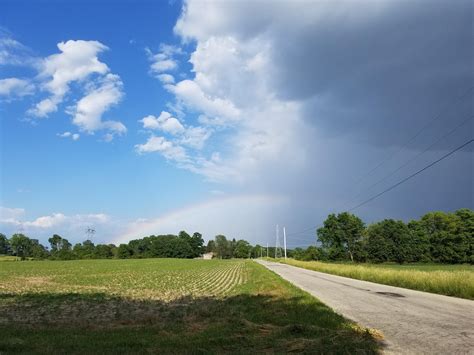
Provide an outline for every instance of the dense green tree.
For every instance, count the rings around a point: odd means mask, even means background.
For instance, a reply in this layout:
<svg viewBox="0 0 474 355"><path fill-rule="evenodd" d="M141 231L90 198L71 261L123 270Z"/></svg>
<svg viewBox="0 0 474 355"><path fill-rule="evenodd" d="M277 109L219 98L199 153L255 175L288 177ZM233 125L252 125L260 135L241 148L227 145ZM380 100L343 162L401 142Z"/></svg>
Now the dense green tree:
<svg viewBox="0 0 474 355"><path fill-rule="evenodd" d="M411 237L410 242L410 260L405 260L412 262L428 262L432 261L430 249L430 242L429 237L425 231L420 221L413 220L408 223L408 229L409 227Z"/></svg>
<svg viewBox="0 0 474 355"><path fill-rule="evenodd" d="M31 239L26 236L22 234L15 234L10 238L9 243L10 245L14 255L21 258L21 260L25 260L26 258L31 256L32 248L32 243Z"/></svg>
<svg viewBox="0 0 474 355"><path fill-rule="evenodd" d="M205 251L204 242L204 240L201 233L195 232L192 236L189 243L193 251L193 257L198 257L202 255Z"/></svg>
<svg viewBox="0 0 474 355"><path fill-rule="evenodd" d="M76 257L80 259L90 259L94 257L95 250L95 246L93 242L89 240L83 241L85 242L75 244L73 248L73 252Z"/></svg>
<svg viewBox="0 0 474 355"><path fill-rule="evenodd" d="M128 244L121 244L118 246L117 253L117 258L123 259L130 258L132 254L132 251Z"/></svg>
<svg viewBox="0 0 474 355"><path fill-rule="evenodd" d="M0 255L6 255L10 254L10 246L9 242L7 238L4 234L0 233Z"/></svg>
<svg viewBox="0 0 474 355"><path fill-rule="evenodd" d="M95 246L93 256L94 258L101 259L112 258L113 256L113 251L114 245L99 244Z"/></svg>
<svg viewBox="0 0 474 355"><path fill-rule="evenodd" d="M345 259L348 255L352 262L361 252L362 247L361 244L362 235L365 226L361 219L354 215L346 212L344 212L337 215L331 213L324 222L324 226L317 230L317 235L323 246L328 252L329 258L333 260Z"/></svg>
<svg viewBox="0 0 474 355"><path fill-rule="evenodd" d="M66 239L56 234L47 240L51 246L51 257L55 259L64 260L70 260L76 258L72 251L72 246L70 242Z"/></svg>
<svg viewBox="0 0 474 355"><path fill-rule="evenodd" d="M35 259L45 259L49 257L50 255L47 249L41 244L36 240L32 239L31 240L31 251L30 256L34 258Z"/></svg>
<svg viewBox="0 0 474 355"><path fill-rule="evenodd" d="M206 247L206 251L207 253L214 252L212 253L216 252L216 248L215 241L213 240L209 240L207 245Z"/></svg>
<svg viewBox="0 0 474 355"><path fill-rule="evenodd" d="M50 242L51 248L51 252L57 252L61 250L66 250L70 249L71 245L67 240L56 234L55 234L50 238L48 240L49 244Z"/></svg>
<svg viewBox="0 0 474 355"><path fill-rule="evenodd" d="M253 247L252 248L251 253L251 257L254 258L260 258L261 256L265 256L264 249L261 245L257 244Z"/></svg>
<svg viewBox="0 0 474 355"><path fill-rule="evenodd" d="M249 258L251 254L252 248L252 247L247 241L243 240L238 240L235 244L235 248L233 253L233 257L238 258Z"/></svg>
<svg viewBox="0 0 474 355"><path fill-rule="evenodd" d="M232 256L232 251L230 242L227 239L224 235L218 235L215 237L216 253L218 258L224 259L231 258Z"/></svg>
<svg viewBox="0 0 474 355"><path fill-rule="evenodd" d="M325 260L326 258L325 252L322 248L314 246L310 246L305 249L301 248L296 248L288 253L293 258L297 260L307 261L318 260Z"/></svg>
<svg viewBox="0 0 474 355"><path fill-rule="evenodd" d="M397 221L390 219L386 219L382 221L371 225L367 229L368 240L366 246L369 260L375 262L393 261L401 263L412 260L411 247L411 238L412 236L409 229L406 224L401 221Z"/></svg>
<svg viewBox="0 0 474 355"><path fill-rule="evenodd" d="M466 255L463 261L464 262L474 263L474 211L466 208L456 210L455 214L459 221L459 226L458 233L459 233L462 245L465 245Z"/></svg>
<svg viewBox="0 0 474 355"><path fill-rule="evenodd" d="M230 241L229 242L229 246L230 258L233 258L234 257L234 253L237 243L236 239L234 238Z"/></svg>
<svg viewBox="0 0 474 355"><path fill-rule="evenodd" d="M424 215L420 221L421 227L428 237L430 242L430 251L433 260L438 262L451 263L469 262L471 257L470 252L470 239L472 239L472 234L469 233L469 228L465 228L470 224L462 221L464 220L459 215L442 212L431 212ZM466 216L464 211L460 211L460 215ZM470 220L468 216L467 221Z"/></svg>

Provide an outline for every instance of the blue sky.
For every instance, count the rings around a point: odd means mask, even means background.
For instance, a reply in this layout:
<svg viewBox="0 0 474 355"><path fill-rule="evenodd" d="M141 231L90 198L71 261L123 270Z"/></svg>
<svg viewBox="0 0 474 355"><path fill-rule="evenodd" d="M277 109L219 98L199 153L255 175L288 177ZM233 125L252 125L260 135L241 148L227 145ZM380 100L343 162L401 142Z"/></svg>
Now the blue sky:
<svg viewBox="0 0 474 355"><path fill-rule="evenodd" d="M207 239L218 233L262 243L273 241L274 224L286 225L288 231L299 231L320 223L328 213L337 212L366 199L472 137L472 45L470 35L473 5L468 1L434 1L429 9L420 1L398 3L393 1L336 2L280 2L274 6L258 0L251 9L244 3L209 2L99 1L6 1L2 1L0 16L1 211L0 230L7 234L21 231L45 241L55 231L75 242L84 240L87 225L96 228L96 242L118 242L151 234L202 231ZM355 212L368 221L390 217L408 220L431 210L451 210L473 206L472 147L468 147L431 171ZM314 232L296 234L289 246L313 243ZM370 186L387 176L375 189ZM420 135L406 144L421 129Z"/></svg>

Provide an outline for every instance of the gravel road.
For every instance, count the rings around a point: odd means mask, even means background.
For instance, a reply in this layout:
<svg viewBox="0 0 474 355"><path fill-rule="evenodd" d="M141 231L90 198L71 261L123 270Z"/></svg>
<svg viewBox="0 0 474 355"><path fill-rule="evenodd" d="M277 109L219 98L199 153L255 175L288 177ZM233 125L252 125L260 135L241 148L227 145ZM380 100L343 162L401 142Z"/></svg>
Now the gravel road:
<svg viewBox="0 0 474 355"><path fill-rule="evenodd" d="M474 354L474 301L389 286L337 276L273 262L258 260L258 262L290 282L316 297L339 313L363 326L380 330L384 335L386 346L384 353L409 354Z"/></svg>

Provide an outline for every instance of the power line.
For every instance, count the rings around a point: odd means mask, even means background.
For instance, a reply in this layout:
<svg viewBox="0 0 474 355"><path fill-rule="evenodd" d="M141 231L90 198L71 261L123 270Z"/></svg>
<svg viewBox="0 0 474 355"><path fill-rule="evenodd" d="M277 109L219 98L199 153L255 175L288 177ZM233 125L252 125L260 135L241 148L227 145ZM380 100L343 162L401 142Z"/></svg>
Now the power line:
<svg viewBox="0 0 474 355"><path fill-rule="evenodd" d="M445 110L453 104L463 100L474 88L474 86L471 86L459 96L447 103L436 116L426 124L411 137L396 151L379 163L367 173L360 178L354 185L357 185L368 176L369 176L376 170L386 162L392 159L396 155L404 149L412 142L432 124L441 118ZM356 206L347 211L352 211L375 199L406 181L437 163L463 147L471 143L472 140L463 145L458 149L456 149L432 164L427 166L416 173L396 184ZM293 236L300 235L309 231L313 230L322 226L322 224L318 224L318 225L293 233L286 235L289 236ZM444 138L452 133L451 131L440 139ZM417 157L427 151L431 146L422 153L416 156ZM406 165L391 173L393 174ZM432 144L436 144L439 140ZM460 124L463 125L465 121ZM460 128L458 126L454 129ZM372 185L369 189L373 187Z"/></svg>
<svg viewBox="0 0 474 355"><path fill-rule="evenodd" d="M459 101L462 101L467 95L471 91L474 89L474 86L471 86L459 96L454 98L454 99L447 103L437 115L419 130L410 138L396 151L380 162L368 172L359 178L355 185L360 184L365 178L369 176L385 163L390 160L408 146L412 142L426 129L435 122L442 117L442 115L446 109Z"/></svg>
<svg viewBox="0 0 474 355"><path fill-rule="evenodd" d="M419 170L386 189L379 193L366 200L354 207L348 210L348 212L352 211L370 202L384 194L388 192L412 178L443 160L461 149L473 142L474 142L474 139L471 139L460 146L449 152L433 162L427 165L423 168Z"/></svg>
<svg viewBox="0 0 474 355"><path fill-rule="evenodd" d="M474 139L472 139L452 150L446 154L412 174L396 183L396 184L392 185L386 189L353 207L347 210L347 212L350 212L361 207L388 192L426 170L465 147L473 142L474 142ZM299 235L308 231L313 230L323 225L319 224L311 227L296 233L288 234L288 236Z"/></svg>
<svg viewBox="0 0 474 355"><path fill-rule="evenodd" d="M438 143L453 133L458 129L468 122L474 118L474 116L472 116L464 120L459 124L451 130L442 136L426 148L397 168L393 171L383 177L376 182L365 189L366 192L370 190L396 173L402 169L432 148ZM361 190L356 196L354 196L352 200L354 200L361 196L364 191L365 190ZM348 205L348 203L344 208Z"/></svg>

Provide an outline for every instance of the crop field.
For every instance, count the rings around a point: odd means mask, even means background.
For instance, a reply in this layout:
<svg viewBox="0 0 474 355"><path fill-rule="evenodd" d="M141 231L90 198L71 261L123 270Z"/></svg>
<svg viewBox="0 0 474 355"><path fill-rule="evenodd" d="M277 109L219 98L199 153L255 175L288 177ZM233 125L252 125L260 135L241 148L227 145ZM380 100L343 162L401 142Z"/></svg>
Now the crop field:
<svg viewBox="0 0 474 355"><path fill-rule="evenodd" d="M470 299L474 299L474 265L469 265L418 264L405 264L401 265L393 264L364 264L334 263L314 261L300 261L292 259L276 259L280 262L308 269L346 277L406 288L428 292Z"/></svg>
<svg viewBox="0 0 474 355"><path fill-rule="evenodd" d="M0 353L157 353L239 353L256 352L279 353L287 351L309 353L378 353L380 346L377 332L361 328L340 316L314 298L293 286L262 266L251 261L237 260L130 259L123 260L33 261L4 261L0 265Z"/></svg>

